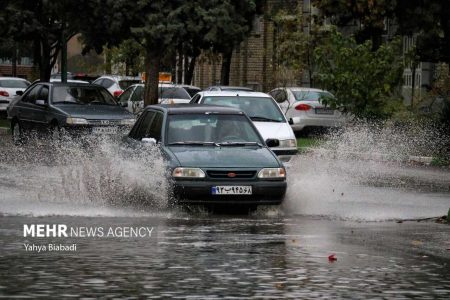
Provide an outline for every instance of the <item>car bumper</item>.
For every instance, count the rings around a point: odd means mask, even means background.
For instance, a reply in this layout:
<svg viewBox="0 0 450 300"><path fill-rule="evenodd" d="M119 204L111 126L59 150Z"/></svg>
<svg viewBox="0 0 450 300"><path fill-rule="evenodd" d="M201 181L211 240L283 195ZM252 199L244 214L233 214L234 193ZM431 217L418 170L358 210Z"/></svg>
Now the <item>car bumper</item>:
<svg viewBox="0 0 450 300"><path fill-rule="evenodd" d="M178 204L222 204L237 205L241 204L250 205L277 205L282 203L287 187L286 181L208 181L198 181L178 180L173 183L173 195ZM252 186L252 195L212 195L212 186Z"/></svg>
<svg viewBox="0 0 450 300"><path fill-rule="evenodd" d="M346 120L343 118L322 118L302 117L292 117L293 123L291 127L294 131L298 131L303 129L306 127L340 127L344 125Z"/></svg>

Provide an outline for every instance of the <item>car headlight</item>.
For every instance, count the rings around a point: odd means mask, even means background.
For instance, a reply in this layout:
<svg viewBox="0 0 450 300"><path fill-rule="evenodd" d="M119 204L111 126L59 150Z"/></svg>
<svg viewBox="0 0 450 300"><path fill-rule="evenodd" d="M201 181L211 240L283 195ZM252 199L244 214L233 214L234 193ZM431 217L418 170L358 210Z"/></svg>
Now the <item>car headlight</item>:
<svg viewBox="0 0 450 300"><path fill-rule="evenodd" d="M85 125L89 124L87 120L83 118L79 118L67 117L66 122L67 124L76 125Z"/></svg>
<svg viewBox="0 0 450 300"><path fill-rule="evenodd" d="M284 168L263 168L265 169L261 169L258 174L258 178L268 179L281 178L285 178L286 176L286 172Z"/></svg>
<svg viewBox="0 0 450 300"><path fill-rule="evenodd" d="M178 178L204 178L205 176L205 174L201 169L197 168L187 168L177 167L179 168L175 168L172 174L173 177Z"/></svg>
<svg viewBox="0 0 450 300"><path fill-rule="evenodd" d="M286 148L293 148L297 147L297 143L296 139L288 139L286 140L280 140L279 143L279 147Z"/></svg>
<svg viewBox="0 0 450 300"><path fill-rule="evenodd" d="M121 125L134 125L135 121L135 119L122 119L120 122Z"/></svg>

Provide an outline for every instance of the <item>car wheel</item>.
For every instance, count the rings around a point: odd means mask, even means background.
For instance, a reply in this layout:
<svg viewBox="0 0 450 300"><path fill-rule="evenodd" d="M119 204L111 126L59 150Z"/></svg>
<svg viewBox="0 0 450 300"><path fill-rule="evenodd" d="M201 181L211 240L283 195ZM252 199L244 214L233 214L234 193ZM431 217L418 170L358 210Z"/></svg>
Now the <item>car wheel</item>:
<svg viewBox="0 0 450 300"><path fill-rule="evenodd" d="M13 144L18 145L19 145L23 144L24 140L24 136L22 127L19 120L13 120L11 123L11 128L12 140Z"/></svg>

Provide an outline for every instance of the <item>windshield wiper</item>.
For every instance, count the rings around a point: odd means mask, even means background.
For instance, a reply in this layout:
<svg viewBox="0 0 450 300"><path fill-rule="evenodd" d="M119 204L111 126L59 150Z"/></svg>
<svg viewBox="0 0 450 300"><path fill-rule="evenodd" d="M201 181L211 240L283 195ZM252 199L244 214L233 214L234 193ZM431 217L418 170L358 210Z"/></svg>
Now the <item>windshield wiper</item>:
<svg viewBox="0 0 450 300"><path fill-rule="evenodd" d="M250 119L254 121L269 122L283 122L279 120L278 120L265 117L261 116L250 116Z"/></svg>
<svg viewBox="0 0 450 300"><path fill-rule="evenodd" d="M218 147L220 145L214 142L210 142L194 141L179 141L181 142L177 142L169 143L169 145L195 145L210 146L214 146Z"/></svg>
<svg viewBox="0 0 450 300"><path fill-rule="evenodd" d="M257 146L262 147L262 145L260 143L256 142L223 142L221 143L217 143L217 145L222 146Z"/></svg>

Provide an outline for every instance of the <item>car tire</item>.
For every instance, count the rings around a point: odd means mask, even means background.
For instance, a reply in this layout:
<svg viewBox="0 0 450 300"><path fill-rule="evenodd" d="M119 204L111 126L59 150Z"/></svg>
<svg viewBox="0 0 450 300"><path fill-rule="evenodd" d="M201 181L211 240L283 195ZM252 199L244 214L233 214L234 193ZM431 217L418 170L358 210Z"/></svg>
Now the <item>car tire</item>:
<svg viewBox="0 0 450 300"><path fill-rule="evenodd" d="M14 145L22 145L24 142L24 134L23 129L19 120L14 119L14 120L11 121L11 131L12 141Z"/></svg>

